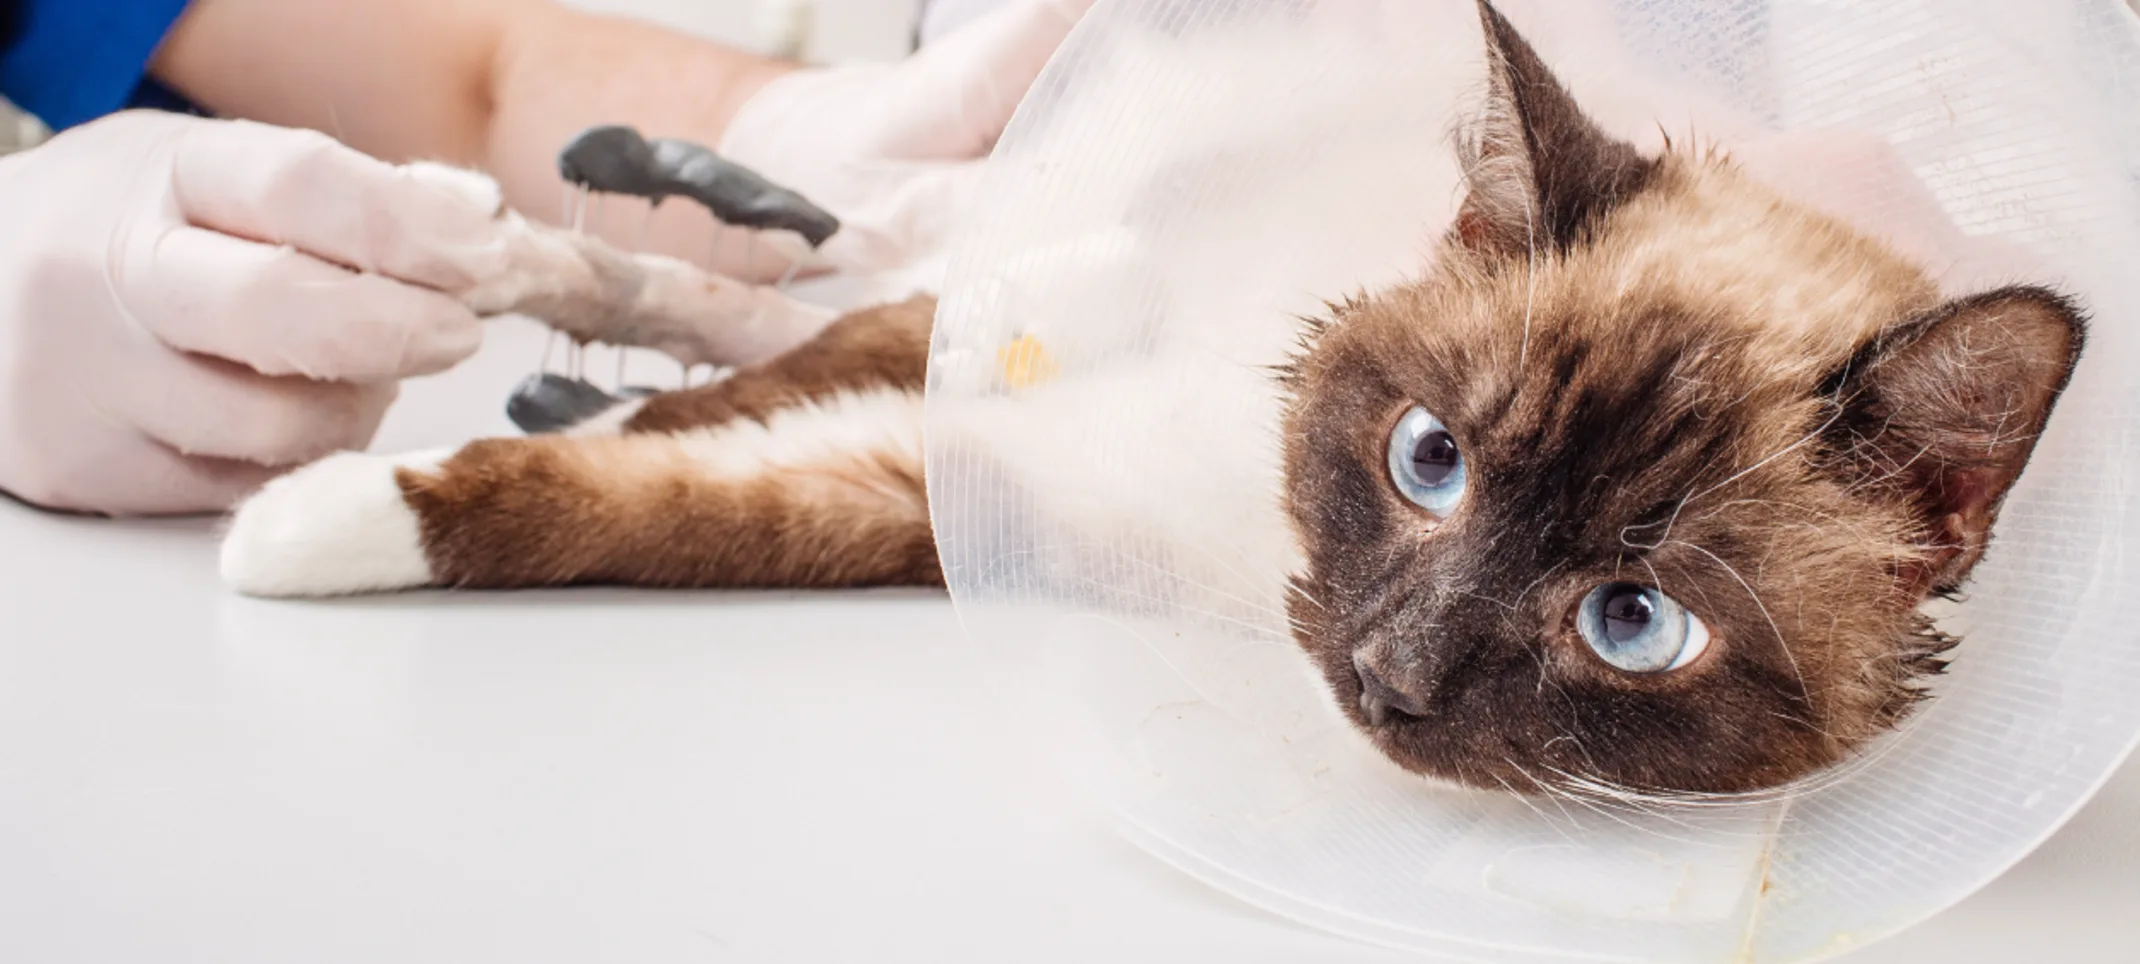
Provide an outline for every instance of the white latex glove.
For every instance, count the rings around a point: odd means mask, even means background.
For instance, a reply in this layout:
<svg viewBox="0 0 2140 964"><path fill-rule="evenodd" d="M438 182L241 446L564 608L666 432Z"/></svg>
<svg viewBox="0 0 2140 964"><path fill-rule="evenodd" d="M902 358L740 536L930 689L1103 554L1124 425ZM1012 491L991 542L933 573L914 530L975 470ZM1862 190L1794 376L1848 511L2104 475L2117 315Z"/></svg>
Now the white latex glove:
<svg viewBox="0 0 2140 964"><path fill-rule="evenodd" d="M966 187L1026 92L1065 36L1095 0L1012 0L1005 7L950 34L899 63L803 69L775 79L743 105L716 148L718 153L797 191L841 219L842 228L819 253L838 268L867 271L899 268L938 253L959 216Z"/></svg>
<svg viewBox="0 0 2140 964"><path fill-rule="evenodd" d="M369 158L318 133L149 112L129 112L69 131L0 163L0 489L40 506L115 514L150 514L221 510L281 468L368 443L404 377L443 370L475 351L483 331L475 315L450 295L499 270L495 188L485 179L428 178Z"/></svg>

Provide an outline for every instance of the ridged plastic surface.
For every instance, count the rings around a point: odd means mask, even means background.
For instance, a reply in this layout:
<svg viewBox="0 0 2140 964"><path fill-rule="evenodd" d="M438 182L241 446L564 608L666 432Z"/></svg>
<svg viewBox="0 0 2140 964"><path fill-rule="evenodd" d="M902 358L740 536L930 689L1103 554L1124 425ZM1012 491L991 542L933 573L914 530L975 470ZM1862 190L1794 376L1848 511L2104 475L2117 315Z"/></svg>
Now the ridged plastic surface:
<svg viewBox="0 0 2140 964"><path fill-rule="evenodd" d="M2094 312L2090 349L1951 628L1967 632L1953 671L1920 716L1843 771L1782 799L1661 813L1434 788L1390 766L1349 729L1290 640L1278 593L1296 553L1279 511L1277 400L1268 369L1292 347L1294 318L1350 293L1411 276L1450 215L1458 184L1446 132L1482 87L1481 41L1471 0L1103 0L1052 63L998 148L973 227L955 250L940 309L928 400L929 493L951 590L967 629L1006 670L1005 699L1036 728L1035 752L1054 755L1152 852L1245 899L1330 929L1460 959L1655 961L1814 960L1893 933L1970 894L2038 844L2093 792L2140 735L2140 516L2135 512L2140 346L2140 24L2117 0L1629 0L1501 4L1600 119L1637 127L1704 117L1719 136L1842 125L1883 135L1966 231L2022 244Z"/></svg>

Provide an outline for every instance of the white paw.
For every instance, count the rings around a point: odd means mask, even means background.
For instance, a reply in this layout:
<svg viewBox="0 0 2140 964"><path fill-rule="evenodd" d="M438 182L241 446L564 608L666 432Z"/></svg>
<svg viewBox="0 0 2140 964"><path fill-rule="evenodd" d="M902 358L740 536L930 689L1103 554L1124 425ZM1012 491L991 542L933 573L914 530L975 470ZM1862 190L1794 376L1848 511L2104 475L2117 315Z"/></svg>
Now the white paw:
<svg viewBox="0 0 2140 964"><path fill-rule="evenodd" d="M394 475L397 468L434 468L451 453L439 450L391 457L353 453L335 454L273 481L239 507L221 544L220 571L226 584L247 595L274 597L329 596L417 587L433 581L423 550L418 518L404 500Z"/></svg>

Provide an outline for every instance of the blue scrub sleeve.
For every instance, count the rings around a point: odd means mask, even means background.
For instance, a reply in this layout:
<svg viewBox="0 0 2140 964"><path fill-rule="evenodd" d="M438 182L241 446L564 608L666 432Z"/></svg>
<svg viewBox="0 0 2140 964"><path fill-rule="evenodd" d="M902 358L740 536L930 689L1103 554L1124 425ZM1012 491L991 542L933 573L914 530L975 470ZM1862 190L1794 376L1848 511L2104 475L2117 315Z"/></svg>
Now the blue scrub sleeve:
<svg viewBox="0 0 2140 964"><path fill-rule="evenodd" d="M192 106L144 74L157 46L186 7L185 0L2 0L12 11L13 35L0 40L0 95L58 131L131 106L193 112Z"/></svg>

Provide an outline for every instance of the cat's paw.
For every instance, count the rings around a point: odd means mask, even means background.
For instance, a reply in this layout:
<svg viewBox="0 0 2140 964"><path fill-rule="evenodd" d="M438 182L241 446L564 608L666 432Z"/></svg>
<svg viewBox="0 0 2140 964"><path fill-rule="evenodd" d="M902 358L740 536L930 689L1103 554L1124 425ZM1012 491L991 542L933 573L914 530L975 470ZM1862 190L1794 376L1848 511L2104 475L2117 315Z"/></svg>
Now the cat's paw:
<svg viewBox="0 0 2140 964"><path fill-rule="evenodd" d="M221 545L220 570L224 583L247 595L270 597L317 597L414 588L432 583L432 573L423 551L418 516L405 500L395 477L397 468L429 469L442 462L449 452L439 451L388 457L349 452L330 456L269 483L237 509Z"/></svg>

